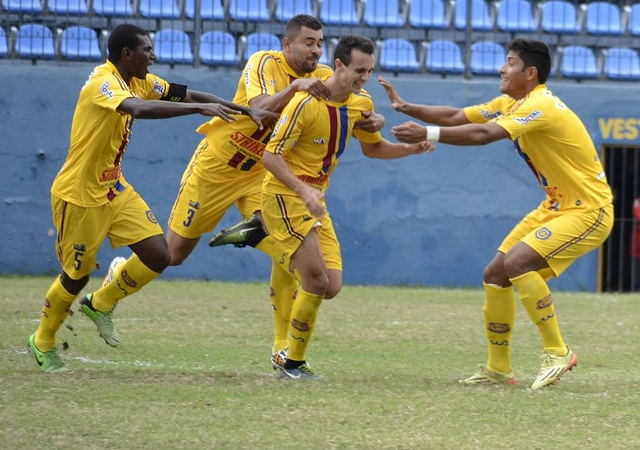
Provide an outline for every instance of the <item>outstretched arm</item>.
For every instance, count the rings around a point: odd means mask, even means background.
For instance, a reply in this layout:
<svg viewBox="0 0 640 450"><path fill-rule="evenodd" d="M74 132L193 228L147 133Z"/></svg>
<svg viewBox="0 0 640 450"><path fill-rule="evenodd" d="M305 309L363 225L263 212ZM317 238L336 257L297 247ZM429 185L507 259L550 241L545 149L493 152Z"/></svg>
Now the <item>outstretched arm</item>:
<svg viewBox="0 0 640 450"><path fill-rule="evenodd" d="M489 122L480 124L466 124L458 126L443 127L433 126L425 126L412 121L409 121L399 125L392 127L391 131L393 136L401 142L410 143L417 143L427 139L438 142L456 145L485 145L492 142L510 137L505 129L493 122Z"/></svg>
<svg viewBox="0 0 640 450"><path fill-rule="evenodd" d="M329 99L330 93L328 89L322 80L315 78L300 78L295 80L288 86L284 89L272 95L261 95L249 100L251 107L268 110L274 112L280 113L291 99L295 93L303 91L307 92L315 98Z"/></svg>
<svg viewBox="0 0 640 450"><path fill-rule="evenodd" d="M253 121L257 123L261 130L263 126L263 122L266 123L277 120L278 115L268 110L244 106L229 101L210 93L192 90L188 90L186 95L183 101L186 103L218 103L231 109L239 111L238 114L246 115L250 117Z"/></svg>
<svg viewBox="0 0 640 450"><path fill-rule="evenodd" d="M432 152L435 148L435 143L427 142L424 139L420 142L410 144L406 143L393 143L384 139L379 142L374 144L359 142L364 155L370 158L383 159L394 159L426 152Z"/></svg>
<svg viewBox="0 0 640 450"><path fill-rule="evenodd" d="M377 79L386 92L391 102L393 109L422 121L443 126L452 126L465 124L469 122L462 108L457 108L446 106L433 106L410 103L406 102L397 92L391 83L380 75Z"/></svg>
<svg viewBox="0 0 640 450"><path fill-rule="evenodd" d="M173 102L158 100L147 100L131 97L122 101L116 110L130 114L133 118L154 119L168 118L193 114L200 114L206 116L217 116L229 122L236 120L233 115L241 113L239 111L228 107L219 103L195 103Z"/></svg>

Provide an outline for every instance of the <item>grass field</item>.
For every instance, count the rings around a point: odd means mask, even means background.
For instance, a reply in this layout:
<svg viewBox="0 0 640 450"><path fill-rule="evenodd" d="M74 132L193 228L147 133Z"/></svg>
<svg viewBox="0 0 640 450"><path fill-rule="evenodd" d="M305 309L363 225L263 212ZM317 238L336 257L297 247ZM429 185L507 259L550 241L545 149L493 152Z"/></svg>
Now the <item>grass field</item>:
<svg viewBox="0 0 640 450"><path fill-rule="evenodd" d="M640 449L640 376L640 295L559 293L554 296L565 339L579 355L579 365L556 385L540 392L528 389L539 368L541 348L537 332L519 305L514 342L514 368L520 384L513 388L459 386L458 379L469 375L485 359L480 290L458 290L346 286L338 297L323 304L308 359L322 378L312 383L279 379L270 368L271 313L266 284L158 280L119 305L115 317L123 345L113 350L100 339L92 323L77 313L67 321L73 330L62 328L58 341L70 345L63 355L72 372L67 374L43 374L24 345L37 325L43 296L52 277L0 277L0 377L0 448L7 449L469 449Z"/></svg>

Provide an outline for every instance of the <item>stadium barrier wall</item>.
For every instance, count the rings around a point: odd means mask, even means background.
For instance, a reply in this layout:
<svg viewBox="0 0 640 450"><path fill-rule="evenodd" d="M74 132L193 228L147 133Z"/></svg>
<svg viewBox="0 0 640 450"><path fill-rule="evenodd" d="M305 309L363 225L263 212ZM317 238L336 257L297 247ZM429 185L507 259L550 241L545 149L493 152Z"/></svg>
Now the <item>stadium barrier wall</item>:
<svg viewBox="0 0 640 450"><path fill-rule="evenodd" d="M483 266L491 259L503 237L519 219L543 200L543 193L527 166L515 153L510 142L504 141L481 147L457 147L439 144L436 152L388 162L364 158L354 138L333 175L327 200L342 247L345 284L477 287L481 284ZM0 274L54 274L60 269L54 252L55 236L51 218L49 188L67 153L70 125L78 93L94 64L85 63L31 63L14 61L0 65L3 81L0 85L0 121L2 133L0 177L4 180L0 188L0 237ZM182 173L201 136L194 130L205 118L193 116L162 120L137 120L123 164L124 174L146 200L165 229ZM634 85L598 81L578 83L552 80L548 86L581 116L598 146L612 141L632 145L639 142L638 92ZM183 266L168 268L162 277L235 281L268 281L271 260L255 249L209 248L207 234ZM387 73L402 96L413 102L462 106L482 102L499 94L497 78L467 80L451 77L443 79L422 75L394 77ZM211 91L231 100L240 73L236 68L218 71L156 65L152 70L167 80L187 84L193 89ZM551 285L557 289L592 292L597 288L598 252L592 252L580 260ZM379 111L386 116L387 125L382 135L391 140L390 127L408 119L392 110L384 92L375 79L367 85ZM129 256L129 248L112 249L105 243L98 257L100 267L92 276L102 277L113 255ZM235 223L240 217L234 207L216 229Z"/></svg>

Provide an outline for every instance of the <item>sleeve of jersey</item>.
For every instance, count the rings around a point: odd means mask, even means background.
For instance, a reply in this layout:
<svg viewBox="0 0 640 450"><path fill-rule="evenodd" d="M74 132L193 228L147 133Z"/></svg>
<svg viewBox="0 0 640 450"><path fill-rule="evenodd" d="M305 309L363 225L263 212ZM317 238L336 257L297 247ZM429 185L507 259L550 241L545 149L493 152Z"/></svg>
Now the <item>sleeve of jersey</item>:
<svg viewBox="0 0 640 450"><path fill-rule="evenodd" d="M275 87L272 81L274 78L274 70L277 70L277 63L273 56L265 52L260 52L251 56L245 67L243 74L245 82L246 97L248 101L261 95L275 95Z"/></svg>
<svg viewBox="0 0 640 450"><path fill-rule="evenodd" d="M309 95L296 95L287 105L283 111L275 127L270 140L265 150L276 154L285 155L296 143L302 132L305 120L304 116L310 114L309 110L312 109L312 103L313 97Z"/></svg>
<svg viewBox="0 0 640 450"><path fill-rule="evenodd" d="M94 80L91 81L84 89L89 90L94 104L100 107L115 111L124 100L133 97L132 93L126 88L120 84L120 80L117 78L112 76Z"/></svg>
<svg viewBox="0 0 640 450"><path fill-rule="evenodd" d="M140 92L136 92L136 94L145 99L152 100L156 100L161 99L167 95L171 85L163 79L153 74L148 73L144 81L140 82Z"/></svg>
<svg viewBox="0 0 640 450"><path fill-rule="evenodd" d="M513 111L503 115L496 119L495 123L505 129L509 134L512 140L517 138L526 133L542 130L549 126L551 119L549 110L545 108L545 101L537 97L533 97L524 102Z"/></svg>
<svg viewBox="0 0 640 450"><path fill-rule="evenodd" d="M380 131L372 132L368 132L364 130L355 128L353 130L353 134L359 142L370 144L376 144L384 139ZM359 108L363 111L374 111L374 105L373 101L367 92L363 90L363 95L356 97L358 102L360 103Z"/></svg>
<svg viewBox="0 0 640 450"><path fill-rule="evenodd" d="M503 96L499 96L486 103L465 107L464 110L465 115L471 123L485 123L495 119L503 114L508 97Z"/></svg>

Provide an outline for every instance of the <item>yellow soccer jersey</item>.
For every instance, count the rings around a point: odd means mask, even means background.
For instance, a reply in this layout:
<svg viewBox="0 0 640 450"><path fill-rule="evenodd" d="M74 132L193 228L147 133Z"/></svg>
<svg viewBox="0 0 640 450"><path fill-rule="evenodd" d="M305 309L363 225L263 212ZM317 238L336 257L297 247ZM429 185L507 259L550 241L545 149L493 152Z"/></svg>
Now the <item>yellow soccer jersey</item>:
<svg viewBox="0 0 640 450"><path fill-rule="evenodd" d="M122 173L121 162L130 138L133 117L115 110L126 98L137 97L148 99L161 99L170 87L165 80L148 73L145 80L132 78L128 86L124 81L113 64L109 60L105 64L95 67L80 92L71 127L70 146L66 161L57 175L52 185L51 192L66 201L84 207L100 206L108 202L128 185Z"/></svg>
<svg viewBox="0 0 640 450"><path fill-rule="evenodd" d="M219 118L215 118L200 126L196 131L206 134L210 144L207 150L195 157L194 173L206 179L211 177L209 168L212 164L211 158L215 158L241 170L263 169L261 161L265 146L269 139L272 130L268 128L259 131L257 125L247 115L236 116L236 121L229 123ZM253 54L246 64L239 81L233 102L245 106L249 106L249 101L261 95L273 95L287 88L295 79L300 78L287 63L283 53L279 51L261 51ZM317 78L324 79L332 74L332 70L329 66L319 65L314 72L306 74L303 78Z"/></svg>
<svg viewBox="0 0 640 450"><path fill-rule="evenodd" d="M476 123L493 121L508 132L518 154L525 160L546 193L546 199L542 202L541 207L556 211L600 208L612 202L612 193L594 145L584 125L574 112L570 109L544 85L539 85L524 98L516 100L506 95L499 96L484 104L467 107L464 111L469 121Z"/></svg>
<svg viewBox="0 0 640 450"><path fill-rule="evenodd" d="M363 119L362 112L373 111L374 107L371 97L365 90L357 94L352 93L345 102L339 103L317 99L304 92L297 93L283 111L265 151L282 155L293 174L303 181L323 191L328 188L330 176L338 163L338 159L346 149L352 134L361 142L374 144L381 141L383 136L378 132L372 133L353 128L355 122ZM263 191L272 194L296 194L268 171L263 182Z"/></svg>

